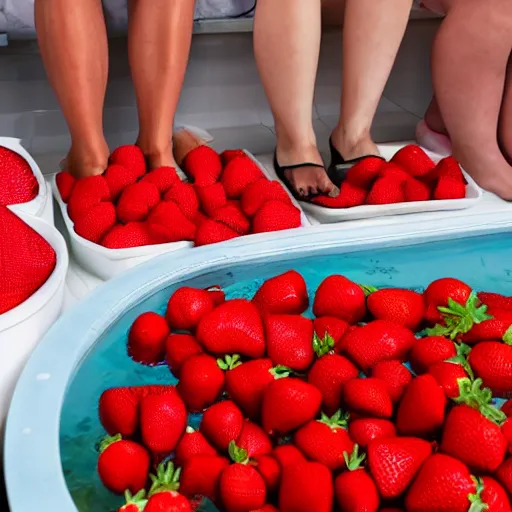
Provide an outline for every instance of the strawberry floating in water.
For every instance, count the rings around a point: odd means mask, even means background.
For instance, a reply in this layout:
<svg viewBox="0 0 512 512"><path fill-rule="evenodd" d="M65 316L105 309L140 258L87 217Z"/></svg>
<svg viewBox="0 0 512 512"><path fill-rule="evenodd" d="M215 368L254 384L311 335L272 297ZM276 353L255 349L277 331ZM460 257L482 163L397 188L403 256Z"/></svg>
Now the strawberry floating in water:
<svg viewBox="0 0 512 512"><path fill-rule="evenodd" d="M387 361L382 361L374 366L372 370L371 376L387 383L389 395L394 403L398 402L401 398L406 388L412 379L411 373L405 365L403 365L401 361L391 360Z"/></svg>
<svg viewBox="0 0 512 512"><path fill-rule="evenodd" d="M358 445L365 448L371 441L378 439L383 439L391 437L396 437L396 429L394 424L392 421L380 418L360 418L349 422L349 434L351 439Z"/></svg>
<svg viewBox="0 0 512 512"><path fill-rule="evenodd" d="M187 498L178 492L180 486L179 481L181 470L175 468L173 463L169 461L168 465L162 464L157 467L157 475L151 475L152 485L149 494L149 498L143 512L192 512L192 508L191 504Z"/></svg>
<svg viewBox="0 0 512 512"><path fill-rule="evenodd" d="M197 341L194 336L187 334L171 334L166 340L165 345L166 361L171 372L179 379L180 375L180 371L183 364L188 358L194 355L202 354L204 351Z"/></svg>
<svg viewBox="0 0 512 512"><path fill-rule="evenodd" d="M226 400L213 405L204 412L200 428L201 433L218 449L222 451L226 451L231 441L237 440L241 434L244 423L244 418L242 412L232 401Z"/></svg>
<svg viewBox="0 0 512 512"><path fill-rule="evenodd" d="M220 477L224 469L228 467L230 463L228 459L217 455L213 456L206 456L201 455L189 458L182 467L180 487L180 492L184 495L189 498L200 495L208 498L215 502L218 498Z"/></svg>
<svg viewBox="0 0 512 512"><path fill-rule="evenodd" d="M185 432L178 443L175 450L175 460L177 465L182 465L193 457L200 456L213 456L217 455L217 451L214 448L200 431L196 431L191 427L187 427Z"/></svg>
<svg viewBox="0 0 512 512"><path fill-rule="evenodd" d="M189 287L179 287L171 296L168 302L166 314L166 319L172 329L188 331L194 331L202 317L211 312L215 306L212 295L206 290Z"/></svg>
<svg viewBox="0 0 512 512"><path fill-rule="evenodd" d="M390 418L393 413L393 403L389 391L388 385L385 381L375 378L368 378L364 379L356 378L347 382L343 388L343 402L345 406L350 412L354 412L361 416L372 417Z"/></svg>
<svg viewBox="0 0 512 512"><path fill-rule="evenodd" d="M496 293L484 292L478 292L477 297L483 304L487 305L489 310L505 310L512 311L512 297Z"/></svg>
<svg viewBox="0 0 512 512"><path fill-rule="evenodd" d="M272 442L268 436L258 424L247 419L243 424L242 430L236 442L237 446L242 449L246 450L248 457L252 459L255 457L269 454L273 448Z"/></svg>
<svg viewBox="0 0 512 512"><path fill-rule="evenodd" d="M283 469L290 465L296 465L303 462L306 462L306 458L302 453L296 446L289 444L284 444L282 445L278 445L273 451L271 455L277 460L282 470Z"/></svg>
<svg viewBox="0 0 512 512"><path fill-rule="evenodd" d="M506 491L496 480L487 476L481 477L481 484L483 488L481 495L481 500L488 506L487 510L490 512L507 512L511 510L511 504Z"/></svg>
<svg viewBox="0 0 512 512"><path fill-rule="evenodd" d="M255 457L251 460L251 464L255 467L262 477L265 483L268 495L275 493L279 487L281 475L281 466L276 458L271 455L260 455Z"/></svg>
<svg viewBox="0 0 512 512"><path fill-rule="evenodd" d="M148 312L142 314L135 320L130 329L128 336L128 353L135 361L149 365L157 364L163 360L165 349L166 340L170 332L165 318L153 312Z"/></svg>
<svg viewBox="0 0 512 512"><path fill-rule="evenodd" d="M332 339L334 344L333 349L336 353L341 351L341 340L348 330L349 324L344 320L331 316L322 316L314 319L314 328L316 336L321 340L325 340L327 335Z"/></svg>
<svg viewBox="0 0 512 512"><path fill-rule="evenodd" d="M512 311L493 309L488 318L472 326L471 329L462 335L462 341L471 345L482 341L493 340L500 340L512 346Z"/></svg>
<svg viewBox="0 0 512 512"><path fill-rule="evenodd" d="M429 367L433 364L444 361L457 356L456 345L450 340L442 336L431 336L418 339L413 343L409 356L409 361L413 370L418 374L422 374L427 372Z"/></svg>

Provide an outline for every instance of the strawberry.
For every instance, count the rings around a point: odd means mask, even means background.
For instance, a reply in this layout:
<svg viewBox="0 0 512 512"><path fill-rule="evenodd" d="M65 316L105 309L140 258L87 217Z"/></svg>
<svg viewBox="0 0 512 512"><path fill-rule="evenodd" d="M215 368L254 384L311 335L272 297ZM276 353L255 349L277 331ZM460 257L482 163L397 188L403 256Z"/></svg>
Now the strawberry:
<svg viewBox="0 0 512 512"><path fill-rule="evenodd" d="M252 233L263 233L291 229L300 227L302 224L301 214L300 210L290 203L285 203L278 200L270 200L265 203L257 212L253 218L252 225Z"/></svg>
<svg viewBox="0 0 512 512"><path fill-rule="evenodd" d="M204 412L200 428L201 433L220 451L226 451L231 441L236 441L239 437L242 431L244 424L244 418L242 412L232 401L227 400L215 404L210 407Z"/></svg>
<svg viewBox="0 0 512 512"><path fill-rule="evenodd" d="M220 155L220 156L223 166L225 166L232 160L238 157L246 157L247 155L243 149L228 149L223 151Z"/></svg>
<svg viewBox="0 0 512 512"><path fill-rule="evenodd" d="M364 379L356 378L345 383L343 390L343 403L348 410L362 416L388 418L392 416L393 412L393 404L389 392L389 388L386 382L376 378L368 378Z"/></svg>
<svg viewBox="0 0 512 512"><path fill-rule="evenodd" d="M163 360L165 349L166 340L170 332L165 318L153 312L148 312L142 314L135 320L130 329L128 336L128 354L136 361L143 364L152 365L157 364Z"/></svg>
<svg viewBox="0 0 512 512"><path fill-rule="evenodd" d="M261 358L265 352L265 337L261 318L256 306L247 300L241 299L235 299L224 303L202 317L197 328L197 336L199 343L212 353L221 355L235 353L252 358Z"/></svg>
<svg viewBox="0 0 512 512"><path fill-rule="evenodd" d="M158 467L156 475L150 475L152 481L152 485L149 494L149 499L143 511L158 512L166 511L171 512L192 512L192 508L190 503L184 496L177 492L180 486L179 481L181 470L175 468L174 463L170 462L166 465L161 463Z"/></svg>
<svg viewBox="0 0 512 512"><path fill-rule="evenodd" d="M507 415L507 418L504 423L503 423L501 428L502 432L506 439L508 444L508 453L511 454L512 452L512 421ZM506 414L503 410L503 408L500 408L500 412L501 410L506 416Z"/></svg>
<svg viewBox="0 0 512 512"><path fill-rule="evenodd" d="M377 180L372 187L366 199L366 204L371 205L384 205L405 202L405 196L401 179L394 177L384 177Z"/></svg>
<svg viewBox="0 0 512 512"><path fill-rule="evenodd" d="M403 365L401 361L389 360L391 361L383 361L374 366L371 373L372 377L379 379L387 383L389 395L394 403L398 402L401 398L406 388L412 379L412 376L409 370Z"/></svg>
<svg viewBox="0 0 512 512"><path fill-rule="evenodd" d="M315 354L313 348L313 321L300 315L265 315L264 322L268 356L275 365L283 365L296 371L303 371L309 368L313 361Z"/></svg>
<svg viewBox="0 0 512 512"><path fill-rule="evenodd" d="M383 439L396 436L396 430L393 422L385 419L377 418L360 418L349 422L349 434L351 438L357 445L365 447L372 441L378 439Z"/></svg>
<svg viewBox="0 0 512 512"><path fill-rule="evenodd" d="M140 445L132 441L122 439L120 434L102 441L100 448L100 455L98 459L97 471L102 482L105 487L112 492L121 495L128 489L133 495L144 488L148 478L150 459L148 452Z"/></svg>
<svg viewBox="0 0 512 512"><path fill-rule="evenodd" d="M242 430L236 442L237 446L247 452L249 458L253 458L259 456L268 455L273 449L272 443L267 434L263 431L259 425L253 422L246 420L243 424Z"/></svg>
<svg viewBox="0 0 512 512"><path fill-rule="evenodd" d="M466 187L465 183L446 177L441 177L438 181L433 193L433 199L438 200L449 200L464 199L466 196Z"/></svg>
<svg viewBox="0 0 512 512"><path fill-rule="evenodd" d="M215 402L223 390L225 381L224 374L217 364L215 358L205 354L200 354L189 357L183 364L180 372L181 378L177 386L177 388L187 406L188 412L200 412Z"/></svg>
<svg viewBox="0 0 512 512"><path fill-rule="evenodd" d="M283 469L279 494L279 510L282 512L331 512L333 508L334 494L332 476L330 470L325 466L319 463L313 462L305 462L294 465L287 466Z"/></svg>
<svg viewBox="0 0 512 512"><path fill-rule="evenodd" d="M394 179L398 182L404 187L406 183L414 179L404 169L397 165L392 162L385 162L382 166L379 174L379 178L389 178Z"/></svg>
<svg viewBox="0 0 512 512"><path fill-rule="evenodd" d="M426 374L413 379L406 389L398 408L396 420L396 427L400 435L424 437L430 436L440 430L444 422L447 400L443 389L431 375Z"/></svg>
<svg viewBox="0 0 512 512"><path fill-rule="evenodd" d="M396 323L415 331L422 323L425 311L425 305L423 296L415 291L395 288L376 290L368 296L367 305L369 311L375 319L392 321Z"/></svg>
<svg viewBox="0 0 512 512"><path fill-rule="evenodd" d="M277 508L270 504L267 504L262 507L256 510L250 511L253 512L279 512Z"/></svg>
<svg viewBox="0 0 512 512"><path fill-rule="evenodd" d="M214 214L215 211L227 205L227 198L222 184L219 182L211 185L202 187L196 186L195 189L200 205L203 211L210 217Z"/></svg>
<svg viewBox="0 0 512 512"><path fill-rule="evenodd" d="M339 470L345 467L346 464L344 456L344 452L352 453L354 445L346 429L348 415L344 414L339 409L332 417L322 414L321 420L313 420L304 425L295 433L294 438L295 445L299 448L308 459L321 463L333 471Z"/></svg>
<svg viewBox="0 0 512 512"><path fill-rule="evenodd" d="M112 388L103 392L99 401L99 414L101 423L108 434L112 436L119 432L123 437L132 437L137 432L139 417L139 405L140 399L133 389L128 387L122 387L120 388Z"/></svg>
<svg viewBox="0 0 512 512"><path fill-rule="evenodd" d="M391 160L395 164L401 167L412 176L416 177L425 176L435 168L435 164L429 156L419 146L410 144L404 147L395 154Z"/></svg>
<svg viewBox="0 0 512 512"><path fill-rule="evenodd" d="M480 389L482 382L478 379L472 383L468 378L459 380L460 394L455 401L460 404L450 411L445 422L441 444L441 449L446 453L457 458L473 469L478 472L494 472L504 460L507 448L507 441L501 430L501 426L507 418L503 412L491 405L492 395L489 389Z"/></svg>
<svg viewBox="0 0 512 512"><path fill-rule="evenodd" d="M214 220L225 225L242 236L248 233L250 229L250 222L241 210L240 208L232 204L227 205L218 209L213 213L212 218Z"/></svg>
<svg viewBox="0 0 512 512"><path fill-rule="evenodd" d="M322 340L326 339L327 334L331 337L334 343L334 351L339 352L341 340L349 328L348 322L332 316L322 316L314 319L314 331L318 338Z"/></svg>
<svg viewBox="0 0 512 512"><path fill-rule="evenodd" d="M357 327L347 334L342 342L342 349L352 361L354 361L364 372L375 366L378 362L389 360L396 360L403 361L407 360L408 354L415 340L413 332L406 328L395 323L383 320L375 320L361 327Z"/></svg>
<svg viewBox="0 0 512 512"><path fill-rule="evenodd" d="M281 467L278 461L272 455L262 455L254 457L251 462L260 474L265 482L268 494L272 494L276 492L279 486L281 474ZM265 508L261 509L265 511Z"/></svg>
<svg viewBox="0 0 512 512"><path fill-rule="evenodd" d="M431 365L428 370L428 373L433 376L438 383L443 389L448 398L455 398L459 396L459 387L458 380L470 377L464 366L460 364L448 361L444 361Z"/></svg>
<svg viewBox="0 0 512 512"><path fill-rule="evenodd" d="M460 165L457 161L452 155L443 159L437 164L435 172L437 173L438 178L448 178L465 184L465 179L461 169Z"/></svg>
<svg viewBox="0 0 512 512"><path fill-rule="evenodd" d="M174 167L164 166L152 170L145 175L141 180L141 182L148 182L154 184L162 195L166 193L170 188L174 186L179 179L179 177Z"/></svg>
<svg viewBox="0 0 512 512"><path fill-rule="evenodd" d="M510 496L512 493L512 457L508 457L503 463L496 472L496 477L506 490Z"/></svg>
<svg viewBox="0 0 512 512"><path fill-rule="evenodd" d="M302 453L296 446L290 444L278 445L273 451L272 455L278 462L282 470L290 465L294 466L301 463L306 462L306 458Z"/></svg>
<svg viewBox="0 0 512 512"><path fill-rule="evenodd" d="M190 427L187 427L185 432L177 444L174 456L176 463L181 466L185 464L189 460L194 457L201 456L213 456L217 455L217 450L212 446L201 432L197 431Z"/></svg>
<svg viewBox="0 0 512 512"><path fill-rule="evenodd" d="M341 185L339 195L334 197L326 196L320 196L313 198L313 203L317 204L323 207L330 208L338 208L336 209L349 208L364 205L368 193L366 189L358 187L345 180Z"/></svg>
<svg viewBox="0 0 512 512"><path fill-rule="evenodd" d="M152 238L159 243L169 243L187 240L193 241L196 234L196 228L195 224L185 217L181 212L178 206L172 202L161 202L152 210L147 220L148 230Z"/></svg>
<svg viewBox="0 0 512 512"><path fill-rule="evenodd" d="M360 371L346 358L337 354L326 354L316 360L308 373L308 382L316 387L322 394L322 404L323 410L330 414L334 414L341 406L341 399L344 386L349 381L356 378Z"/></svg>
<svg viewBox="0 0 512 512"><path fill-rule="evenodd" d="M493 315L490 318L479 323L474 324L468 332L462 335L462 339L465 343L472 344L482 341L493 340L501 340L508 344L512 344L512 311L492 309L490 313Z"/></svg>
<svg viewBox="0 0 512 512"><path fill-rule="evenodd" d="M262 178L248 185L244 190L241 197L241 208L248 217L253 217L265 202L272 200L282 201L283 203L290 204L291 200L288 194L283 187L278 181L271 181L265 178Z"/></svg>
<svg viewBox="0 0 512 512"><path fill-rule="evenodd" d="M125 491L124 495L125 499L125 504L120 507L117 512L142 512L147 504L146 493L145 489L141 489L134 497L130 491Z"/></svg>
<svg viewBox="0 0 512 512"><path fill-rule="evenodd" d="M56 184L60 195L63 202L67 203L74 187L76 180L68 171L61 171L56 176Z"/></svg>
<svg viewBox="0 0 512 512"><path fill-rule="evenodd" d="M508 399L501 407L501 410L505 413L507 417L512 417L512 400Z"/></svg>
<svg viewBox="0 0 512 512"><path fill-rule="evenodd" d="M512 297L501 295L501 294L485 292L479 292L477 295L479 300L484 304L488 306L488 308L493 310L512 311Z"/></svg>
<svg viewBox="0 0 512 512"><path fill-rule="evenodd" d="M130 185L136 183L138 177L135 172L120 165L113 164L108 166L104 174L104 176L109 188L112 201L116 201L124 189Z"/></svg>
<svg viewBox="0 0 512 512"><path fill-rule="evenodd" d="M111 201L111 194L106 179L102 176L90 176L76 181L68 201L67 211L71 220L74 221L88 212L93 207L102 202L106 202Z"/></svg>
<svg viewBox="0 0 512 512"><path fill-rule="evenodd" d="M185 431L187 424L187 411L183 401L177 392L171 393L170 392L162 395L150 395L143 398L140 403L140 421L142 441L147 448L155 455L168 455L174 450L179 440Z"/></svg>
<svg viewBox="0 0 512 512"><path fill-rule="evenodd" d="M455 344L451 341L442 336L431 336L418 339L414 342L410 352L409 359L412 369L418 374L422 374L427 372L429 367L433 364L447 360L457 355Z"/></svg>
<svg viewBox="0 0 512 512"><path fill-rule="evenodd" d="M197 341L194 336L186 334L171 334L165 342L165 347L166 361L172 374L179 379L180 375L180 371L183 364L188 358L194 355L202 354L203 350Z"/></svg>
<svg viewBox="0 0 512 512"><path fill-rule="evenodd" d="M477 486L477 481L470 473L469 469L460 461L445 454L434 454L426 460L406 496L405 503L407 512L430 512L434 510L438 512L466 512L472 508L476 510L485 510L480 497L481 491Z"/></svg>
<svg viewBox="0 0 512 512"><path fill-rule="evenodd" d="M199 200L193 185L177 180L172 186L164 195L164 200L170 202L174 202L179 208L185 217L192 221L194 221L199 210Z"/></svg>
<svg viewBox="0 0 512 512"><path fill-rule="evenodd" d="M403 494L424 462L431 454L431 445L426 441L413 437L393 437L395 438L380 439L370 442L367 449L369 469L381 496L386 499L399 497Z"/></svg>
<svg viewBox="0 0 512 512"><path fill-rule="evenodd" d="M252 301L258 308L262 314L279 314L300 315L308 308L309 302L308 294L305 280L298 272L292 270L266 280L260 287L253 298Z"/></svg>
<svg viewBox="0 0 512 512"><path fill-rule="evenodd" d="M234 159L227 163L222 173L221 180L228 198L233 199L239 199L242 195L245 189L251 184L265 177L260 168L249 156L245 155Z"/></svg>
<svg viewBox="0 0 512 512"><path fill-rule="evenodd" d="M134 145L127 145L116 148L111 154L109 161L110 164L115 164L120 165L134 172L139 177L143 176L146 171L146 164L144 155L138 147Z"/></svg>
<svg viewBox="0 0 512 512"><path fill-rule="evenodd" d="M335 496L340 512L357 512L361 511L372 512L377 512L380 504L380 497L375 483L368 473L360 466L365 458L365 454L359 455L358 448L356 444L351 454L344 452L345 459L348 470L337 477L334 482Z"/></svg>
<svg viewBox="0 0 512 512"><path fill-rule="evenodd" d="M222 163L220 157L215 150L206 145L202 145L195 148L187 154L183 163L183 167L188 176L191 177L195 185L200 186L206 186L213 185L219 178L222 172Z"/></svg>
<svg viewBox="0 0 512 512"><path fill-rule="evenodd" d="M222 223L207 219L200 224L197 230L195 241L195 246L203 246L218 243L236 238L240 236L237 232L228 227Z"/></svg>
<svg viewBox="0 0 512 512"><path fill-rule="evenodd" d="M476 376L482 379L484 386L490 388L495 396L506 398L512 396L512 348L509 344L492 341L478 343L473 348L468 357L468 361Z"/></svg>
<svg viewBox="0 0 512 512"><path fill-rule="evenodd" d="M378 177L383 167L387 164L382 158L376 157L367 157L354 165L347 171L345 181L353 186L369 190Z"/></svg>
<svg viewBox="0 0 512 512"><path fill-rule="evenodd" d="M171 296L167 304L166 319L172 329L188 331L195 331L201 319L215 309L212 295L206 290L189 287L179 287Z"/></svg>
<svg viewBox="0 0 512 512"><path fill-rule="evenodd" d="M219 480L223 470L229 466L229 459L219 456L205 456L199 455L189 459L182 467L180 487L180 492L187 497L191 498L197 495L204 496L216 502L218 495Z"/></svg>
<svg viewBox="0 0 512 512"><path fill-rule="evenodd" d="M29 164L21 155L16 152L4 147L0 147L0 205L4 206L29 202L36 198L39 191L39 185L35 176Z"/></svg>
<svg viewBox="0 0 512 512"><path fill-rule="evenodd" d="M481 498L484 503L488 506L487 510L490 512L507 512L511 510L511 504L506 491L497 481L492 478L485 476L481 480L483 487Z"/></svg>
<svg viewBox="0 0 512 512"><path fill-rule="evenodd" d="M135 221L143 221L147 218L149 213L160 201L160 194L156 186L152 183L140 182L127 186L122 192L117 203L116 209L119 220L124 223Z"/></svg>
<svg viewBox="0 0 512 512"><path fill-rule="evenodd" d="M114 205L108 202L101 202L94 206L85 213L75 218L74 229L77 234L83 238L92 242L97 243L113 228L116 223L116 211Z"/></svg>
<svg viewBox="0 0 512 512"><path fill-rule="evenodd" d="M313 312L316 317L326 316L330 316L342 319L350 324L354 324L361 321L366 316L366 297L362 287L343 276L339 275L331 275L322 281L316 292L313 307Z"/></svg>
<svg viewBox="0 0 512 512"><path fill-rule="evenodd" d="M265 431L270 434L285 434L298 428L314 418L320 409L322 398L320 391L310 384L295 378L286 378L275 380L265 389L262 406L262 424Z"/></svg>
<svg viewBox="0 0 512 512"><path fill-rule="evenodd" d="M101 243L104 247L111 249L121 249L145 246L154 244L150 235L148 227L146 223L136 222L131 222L125 225L117 224L102 238Z"/></svg>
<svg viewBox="0 0 512 512"><path fill-rule="evenodd" d="M414 179L408 179L404 184L404 191L406 202L426 201L430 200L431 196L431 191L428 185L418 180Z"/></svg>
<svg viewBox="0 0 512 512"><path fill-rule="evenodd" d="M207 288L205 289L209 292L213 299L215 307L216 306L218 306L224 303L226 299L225 297L225 293L220 285L214 285Z"/></svg>

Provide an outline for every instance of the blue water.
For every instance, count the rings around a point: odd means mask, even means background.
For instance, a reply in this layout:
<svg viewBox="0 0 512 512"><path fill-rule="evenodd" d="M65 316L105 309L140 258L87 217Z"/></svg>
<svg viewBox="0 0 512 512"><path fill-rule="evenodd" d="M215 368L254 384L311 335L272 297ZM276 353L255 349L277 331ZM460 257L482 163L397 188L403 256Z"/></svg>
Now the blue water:
<svg viewBox="0 0 512 512"><path fill-rule="evenodd" d="M307 281L311 299L318 285L326 276L336 273L343 274L357 282L382 287L405 287L421 291L431 280L448 276L462 279L476 289L512 295L512 235L499 235L412 246L297 259L293 261L274 263L270 261L264 265L252 266L233 266L229 272L215 272L185 283L192 286L222 285L229 298L240 297L251 298L264 279L293 268L300 272ZM136 364L126 355L126 340L129 327L139 313L150 310L164 313L167 300L174 288L170 288L156 294L126 313L102 338L95 348L83 362L69 388L61 419L61 458L66 481L80 512L94 512L115 510L123 500L104 489L96 474L97 444L104 434L97 415L97 402L103 390L116 386L176 383L166 366L150 368Z"/></svg>

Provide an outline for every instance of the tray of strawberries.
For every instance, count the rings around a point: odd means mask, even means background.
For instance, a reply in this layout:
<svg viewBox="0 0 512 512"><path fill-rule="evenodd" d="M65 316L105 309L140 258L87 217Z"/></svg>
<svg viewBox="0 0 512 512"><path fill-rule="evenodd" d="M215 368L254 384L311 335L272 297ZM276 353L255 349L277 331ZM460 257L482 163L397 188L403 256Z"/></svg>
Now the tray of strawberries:
<svg viewBox="0 0 512 512"><path fill-rule="evenodd" d="M108 436L99 449L98 470L101 481L112 492L126 497L118 512L216 510L224 512L354 512L436 512L511 511L512 482L512 402L512 374L512 297L475 291L459 279L445 278L432 282L422 293L408 289L362 286L341 275L330 275L320 284L311 303L303 276L292 270L264 281L252 299L226 298L221 289L178 288L170 297L165 315L146 311L135 320L127 335L127 352L137 363L152 366L166 362L178 385L143 386L105 389L99 401L99 417Z"/></svg>

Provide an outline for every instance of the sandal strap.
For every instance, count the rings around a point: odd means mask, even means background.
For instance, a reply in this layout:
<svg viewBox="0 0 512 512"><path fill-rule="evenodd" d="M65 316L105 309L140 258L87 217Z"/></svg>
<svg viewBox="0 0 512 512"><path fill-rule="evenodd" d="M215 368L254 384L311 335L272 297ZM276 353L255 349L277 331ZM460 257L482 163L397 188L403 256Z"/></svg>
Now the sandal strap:
<svg viewBox="0 0 512 512"><path fill-rule="evenodd" d="M291 171L302 168L309 167L313 167L325 169L325 165L309 162L305 162L297 164L288 165L282 166L278 163L277 157L277 153L275 151L274 156L274 167L281 173L285 171L286 170L291 170Z"/></svg>

